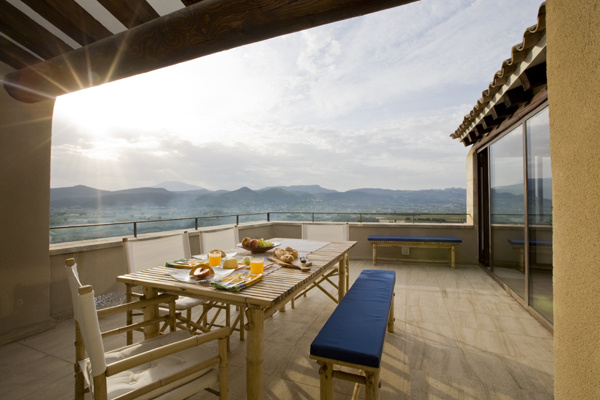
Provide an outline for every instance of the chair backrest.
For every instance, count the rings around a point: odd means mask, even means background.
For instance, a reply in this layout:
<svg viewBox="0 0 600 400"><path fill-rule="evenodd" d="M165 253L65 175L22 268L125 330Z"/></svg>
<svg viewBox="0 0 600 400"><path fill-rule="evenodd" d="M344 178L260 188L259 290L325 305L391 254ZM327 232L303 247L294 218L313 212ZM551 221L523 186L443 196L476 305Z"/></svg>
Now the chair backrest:
<svg viewBox="0 0 600 400"><path fill-rule="evenodd" d="M163 265L168 261L173 261L179 259L191 259L191 253L188 232L184 233L165 237L153 238L137 238L133 239L123 238L123 246L127 271L131 273L158 266Z"/></svg>
<svg viewBox="0 0 600 400"><path fill-rule="evenodd" d="M101 333L98 320L94 297L94 292L91 286L83 286L80 282L75 259L67 259L65 266L73 303L74 313L74 318L78 323L86 350L91 362L93 376L97 376L103 374L106 369L106 363Z"/></svg>
<svg viewBox="0 0 600 400"><path fill-rule="evenodd" d="M226 250L232 250L236 248L236 244L239 243L238 229L236 225L235 227L226 228L215 230L200 232L200 243L201 251L204 253L217 249L225 251Z"/></svg>
<svg viewBox="0 0 600 400"><path fill-rule="evenodd" d="M325 224L317 223L304 223L302 226L302 239L306 240L323 241L331 242L334 241L349 241L349 225L346 223L341 224L329 223Z"/></svg>

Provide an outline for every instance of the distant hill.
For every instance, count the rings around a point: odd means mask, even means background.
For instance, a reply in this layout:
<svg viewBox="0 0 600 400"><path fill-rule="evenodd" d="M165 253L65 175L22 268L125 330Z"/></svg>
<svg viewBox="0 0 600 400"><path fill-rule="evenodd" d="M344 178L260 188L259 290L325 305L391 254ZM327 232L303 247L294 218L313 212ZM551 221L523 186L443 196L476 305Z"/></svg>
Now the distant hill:
<svg viewBox="0 0 600 400"><path fill-rule="evenodd" d="M112 192L96 189L82 185L76 185L78 186L59 188L55 188L51 189L50 198L52 200L65 199L84 197L98 197Z"/></svg>
<svg viewBox="0 0 600 400"><path fill-rule="evenodd" d="M332 193L340 193L336 191L324 188L318 185L294 185L290 186L283 186L267 187L260 190L267 190L275 188L280 188L290 192L301 192L313 194Z"/></svg>
<svg viewBox="0 0 600 400"><path fill-rule="evenodd" d="M209 215L213 213L247 213L273 211L344 212L463 212L466 208L466 189L454 188L435 190L392 190L372 188L359 189L342 192L323 188L317 185L300 185L284 187L271 187L255 190L245 187L232 191L221 190L212 192L202 188L193 190L179 191L170 191L164 188L148 187L114 191L105 191L79 185L74 187L51 189L51 208L73 208L100 209L113 207L124 208L138 207L168 208L187 213Z"/></svg>
<svg viewBox="0 0 600 400"><path fill-rule="evenodd" d="M165 181L151 187L154 188L163 188L169 191L173 192L177 192L196 191L198 190L209 191L206 189L198 186L185 183L176 181Z"/></svg>

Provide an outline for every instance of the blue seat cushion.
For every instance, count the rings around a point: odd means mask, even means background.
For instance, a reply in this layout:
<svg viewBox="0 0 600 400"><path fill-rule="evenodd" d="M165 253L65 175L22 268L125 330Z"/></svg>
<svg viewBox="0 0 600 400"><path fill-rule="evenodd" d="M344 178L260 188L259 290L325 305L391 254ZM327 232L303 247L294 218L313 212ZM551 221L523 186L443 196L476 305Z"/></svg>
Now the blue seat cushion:
<svg viewBox="0 0 600 400"><path fill-rule="evenodd" d="M363 270L343 299L337 307L312 343L310 350L310 355L372 367L379 368L381 359L391 302L393 298L395 279L395 271L373 270Z"/></svg>
<svg viewBox="0 0 600 400"><path fill-rule="evenodd" d="M410 242L420 242L443 243L462 243L461 239L453 237L416 237L394 236L369 236L368 241L387 241Z"/></svg>
<svg viewBox="0 0 600 400"><path fill-rule="evenodd" d="M552 247L552 241L531 240L530 239L529 244L530 246L541 247ZM522 239L510 239L508 240L511 245L522 246L524 245L525 241Z"/></svg>

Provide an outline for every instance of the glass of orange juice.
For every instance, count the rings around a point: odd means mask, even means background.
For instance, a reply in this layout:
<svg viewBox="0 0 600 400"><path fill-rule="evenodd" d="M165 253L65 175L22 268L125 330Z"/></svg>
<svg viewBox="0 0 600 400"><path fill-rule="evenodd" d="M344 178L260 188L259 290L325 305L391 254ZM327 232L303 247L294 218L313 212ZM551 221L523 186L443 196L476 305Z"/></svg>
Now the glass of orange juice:
<svg viewBox="0 0 600 400"><path fill-rule="evenodd" d="M261 258L252 258L251 261L250 266L250 270L251 274L262 274L264 270L264 260Z"/></svg>
<svg viewBox="0 0 600 400"><path fill-rule="evenodd" d="M209 266L214 267L219 267L221 264L221 253L219 252L212 252L214 253L209 253L208 257L209 261Z"/></svg>

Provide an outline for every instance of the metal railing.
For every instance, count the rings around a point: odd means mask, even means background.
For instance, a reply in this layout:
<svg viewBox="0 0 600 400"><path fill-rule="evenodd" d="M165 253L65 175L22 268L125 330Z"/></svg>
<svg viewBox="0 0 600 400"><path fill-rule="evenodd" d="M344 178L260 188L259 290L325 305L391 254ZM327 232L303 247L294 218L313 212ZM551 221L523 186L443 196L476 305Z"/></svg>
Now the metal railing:
<svg viewBox="0 0 600 400"><path fill-rule="evenodd" d="M365 216L387 216L389 220L393 220L397 223L398 219L405 223L441 223L446 222L445 217L456 217L454 223L465 223L468 215L467 213L424 213L416 212L404 213L382 212L312 212L290 211L272 211L260 213L248 213L202 216L147 220L127 221L73 225L50 226L50 230L56 230L113 226L128 225L133 228L133 236L138 237L138 228L139 224L160 223L178 221L193 221L195 231L202 227L223 225L222 221L215 225L200 225L201 221L210 219L235 218L235 224L240 225L240 217L247 217L264 215L266 222L271 222L272 218L278 215L303 215L310 216L309 221L328 222L380 222L379 219L365 221ZM319 216L328 216L339 215L355 215L359 218L354 220L350 219L333 221L330 219L320 219ZM278 220L281 222L307 221L305 220L295 219L291 220ZM250 222L259 222L255 220Z"/></svg>

